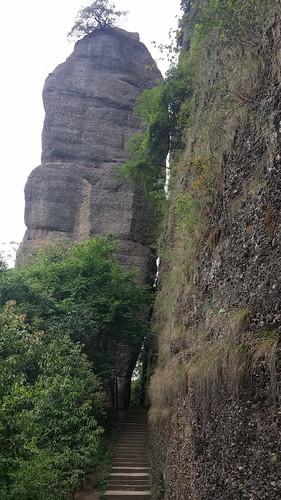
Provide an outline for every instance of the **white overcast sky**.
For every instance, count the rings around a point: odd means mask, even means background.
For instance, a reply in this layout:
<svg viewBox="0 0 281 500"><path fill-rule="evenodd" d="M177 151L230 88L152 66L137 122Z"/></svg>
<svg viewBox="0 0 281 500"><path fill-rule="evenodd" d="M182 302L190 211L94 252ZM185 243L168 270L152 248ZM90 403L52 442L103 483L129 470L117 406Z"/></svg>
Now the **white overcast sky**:
<svg viewBox="0 0 281 500"><path fill-rule="evenodd" d="M24 218L24 185L31 170L40 164L41 146L41 134L44 116L41 96L45 78L59 63L63 62L73 49L73 44L66 40L66 35L72 25L77 9L92 2L80 0L2 0L0 7L2 21L0 33L1 61L0 101L1 139L0 156L1 160L0 201L0 242L20 241L25 231ZM163 0L114 0L117 7L130 12L126 20L119 25L129 31L136 31L156 59L160 57L150 42L154 41L158 44L168 42L168 31L176 26L176 17L180 11L180 0L167 1ZM163 73L167 68L167 63L158 62Z"/></svg>

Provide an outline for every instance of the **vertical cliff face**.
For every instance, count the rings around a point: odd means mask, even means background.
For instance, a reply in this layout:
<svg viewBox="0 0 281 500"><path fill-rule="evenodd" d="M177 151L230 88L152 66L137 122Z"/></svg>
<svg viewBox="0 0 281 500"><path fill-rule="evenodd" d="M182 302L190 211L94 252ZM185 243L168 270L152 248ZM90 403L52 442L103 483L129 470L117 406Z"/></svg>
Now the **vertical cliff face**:
<svg viewBox="0 0 281 500"><path fill-rule="evenodd" d="M152 87L161 79L161 75L149 53L136 34L113 28L108 28L86 36L76 44L74 51L66 61L55 69L46 80L43 97L46 114L42 138L42 165L36 168L29 177L25 189L25 219L27 230L18 255L18 263L23 262L26 257L35 253L37 249L50 242L84 240L96 235L115 234L119 240L119 259L125 267L138 269L140 282L151 282L155 271L155 258L150 247L152 240L152 223L150 210L142 189L124 182L117 175L118 168L129 159L128 142L131 136L141 130L141 124L133 111L137 98L143 90ZM129 380L138 352L128 353L120 364L119 394L121 404L128 399Z"/></svg>
<svg viewBox="0 0 281 500"><path fill-rule="evenodd" d="M170 202L162 244L162 265L159 291L155 309L155 326L159 332L158 364L151 385L152 408L150 413L155 439L154 467L159 498L168 500L280 498L281 477L280 458L281 359L280 354L281 316L280 285L281 244L280 240L281 120L281 69L280 2L268 1L264 12L264 2L256 2L254 10L247 11L247 2L243 3L244 12L235 10L235 2L225 2L222 11L214 11L196 47L196 62L190 54L184 54L186 67L191 63L196 72L193 95L185 108L192 113L186 114L185 149L178 160L173 160ZM227 26L227 6L232 8L229 25L233 31L229 40L230 29L218 38L214 19L222 23L218 26ZM247 14L251 20L251 29L239 32L242 24L247 25Z"/></svg>

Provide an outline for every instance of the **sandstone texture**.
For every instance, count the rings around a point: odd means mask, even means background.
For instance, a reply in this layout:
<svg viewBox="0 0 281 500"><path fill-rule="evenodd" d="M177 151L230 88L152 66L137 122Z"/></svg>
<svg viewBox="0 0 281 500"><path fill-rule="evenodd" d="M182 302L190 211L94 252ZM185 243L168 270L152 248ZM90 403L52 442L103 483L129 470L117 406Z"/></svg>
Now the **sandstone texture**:
<svg viewBox="0 0 281 500"><path fill-rule="evenodd" d="M161 79L161 75L148 51L140 41L138 35L114 27L86 36L76 43L74 51L66 61L55 69L47 78L43 93L43 98L46 114L42 137L42 165L36 168L30 175L25 188L26 207L25 218L27 230L18 255L19 262L47 242L58 240L82 240L97 235L115 234L120 238L120 258L125 265L140 269L141 280L151 279L150 273L155 271L150 246L152 239L150 209L141 188L129 185L118 177L118 167L129 159L128 140L141 129L141 125L133 110L138 96L144 89L152 87Z"/></svg>
<svg viewBox="0 0 281 500"><path fill-rule="evenodd" d="M136 100L143 90L153 87L162 77L146 47L141 43L137 34L114 28L107 28L86 36L76 43L74 51L66 61L55 69L47 78L43 93L44 108L46 113L42 137L42 164L29 175L25 190L25 221L27 230L18 253L18 264L23 263L26 258L35 254L37 249L50 242L87 240L95 235L115 234L119 240L119 260L128 269L136 268L139 272L139 281L153 283L155 271L155 260L151 245L153 239L150 208L141 187L130 184L118 176L118 168L129 159L128 140L141 129L141 123L134 113ZM121 400L124 392L128 393L128 381L138 353L130 353L120 375L122 381ZM127 383L123 383L124 373Z"/></svg>

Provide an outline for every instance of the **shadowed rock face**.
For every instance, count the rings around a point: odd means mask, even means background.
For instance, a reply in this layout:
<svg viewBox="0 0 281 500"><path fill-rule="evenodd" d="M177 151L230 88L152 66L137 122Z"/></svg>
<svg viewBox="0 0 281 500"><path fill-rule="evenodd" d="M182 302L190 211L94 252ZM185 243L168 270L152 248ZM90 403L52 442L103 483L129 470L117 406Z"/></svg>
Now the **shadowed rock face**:
<svg viewBox="0 0 281 500"><path fill-rule="evenodd" d="M25 189L26 204L25 213L26 233L18 254L18 264L22 263L27 256L32 255L44 244L58 240L84 240L96 235L116 234L120 241L119 259L126 268L136 267L140 270L139 281L151 282L155 271L155 260L150 247L152 236L151 214L142 189L136 186L130 186L116 175L117 168L129 159L127 146L129 138L141 129L141 125L133 110L137 98L144 89L152 87L161 79L161 75L145 46L140 42L137 34L128 33L122 30L110 28L85 37L76 44L74 51L66 61L55 69L47 78L43 93L43 98L46 114L42 137L42 165L36 168L29 177ZM127 378L131 370L133 353L123 368ZM128 384L120 392L128 394Z"/></svg>

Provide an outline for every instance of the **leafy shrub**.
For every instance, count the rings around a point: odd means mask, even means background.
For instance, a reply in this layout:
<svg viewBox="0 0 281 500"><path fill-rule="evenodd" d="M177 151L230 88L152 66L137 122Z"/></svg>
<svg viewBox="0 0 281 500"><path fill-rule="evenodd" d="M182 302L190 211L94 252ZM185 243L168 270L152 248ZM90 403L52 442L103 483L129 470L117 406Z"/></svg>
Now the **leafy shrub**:
<svg viewBox="0 0 281 500"><path fill-rule="evenodd" d="M145 126L145 130L141 133L136 134L131 140L129 144L129 148L132 158L121 169L121 174L130 179L131 178L143 185L148 196L153 192L163 191L165 179L165 166L169 137L169 118L167 105L165 99L163 82L152 89L145 90L138 99L135 109L137 116L141 119Z"/></svg>
<svg viewBox="0 0 281 500"><path fill-rule="evenodd" d="M95 373L101 377L105 384L113 387L119 358L118 345L123 344L138 347L149 330L148 313L150 305L150 294L146 287L135 285L135 273L127 272L116 260L117 244L112 238L96 238L92 240L77 244L68 250L51 248L28 267L5 271L0 277L0 306L11 300L16 300L18 314L26 314L26 319L39 329L55 330L69 335L71 339L82 344L84 351L92 362Z"/></svg>
<svg viewBox="0 0 281 500"><path fill-rule="evenodd" d="M0 497L6 500L27 500L31 498L53 500L62 498L78 486L86 468L93 462L98 449L102 429L98 426L97 419L102 412L103 393L100 382L93 373L89 362L79 346L74 344L65 334L39 332L26 323L24 316L17 315L14 310L14 303L10 302L0 313L0 440L1 444L0 465Z"/></svg>

